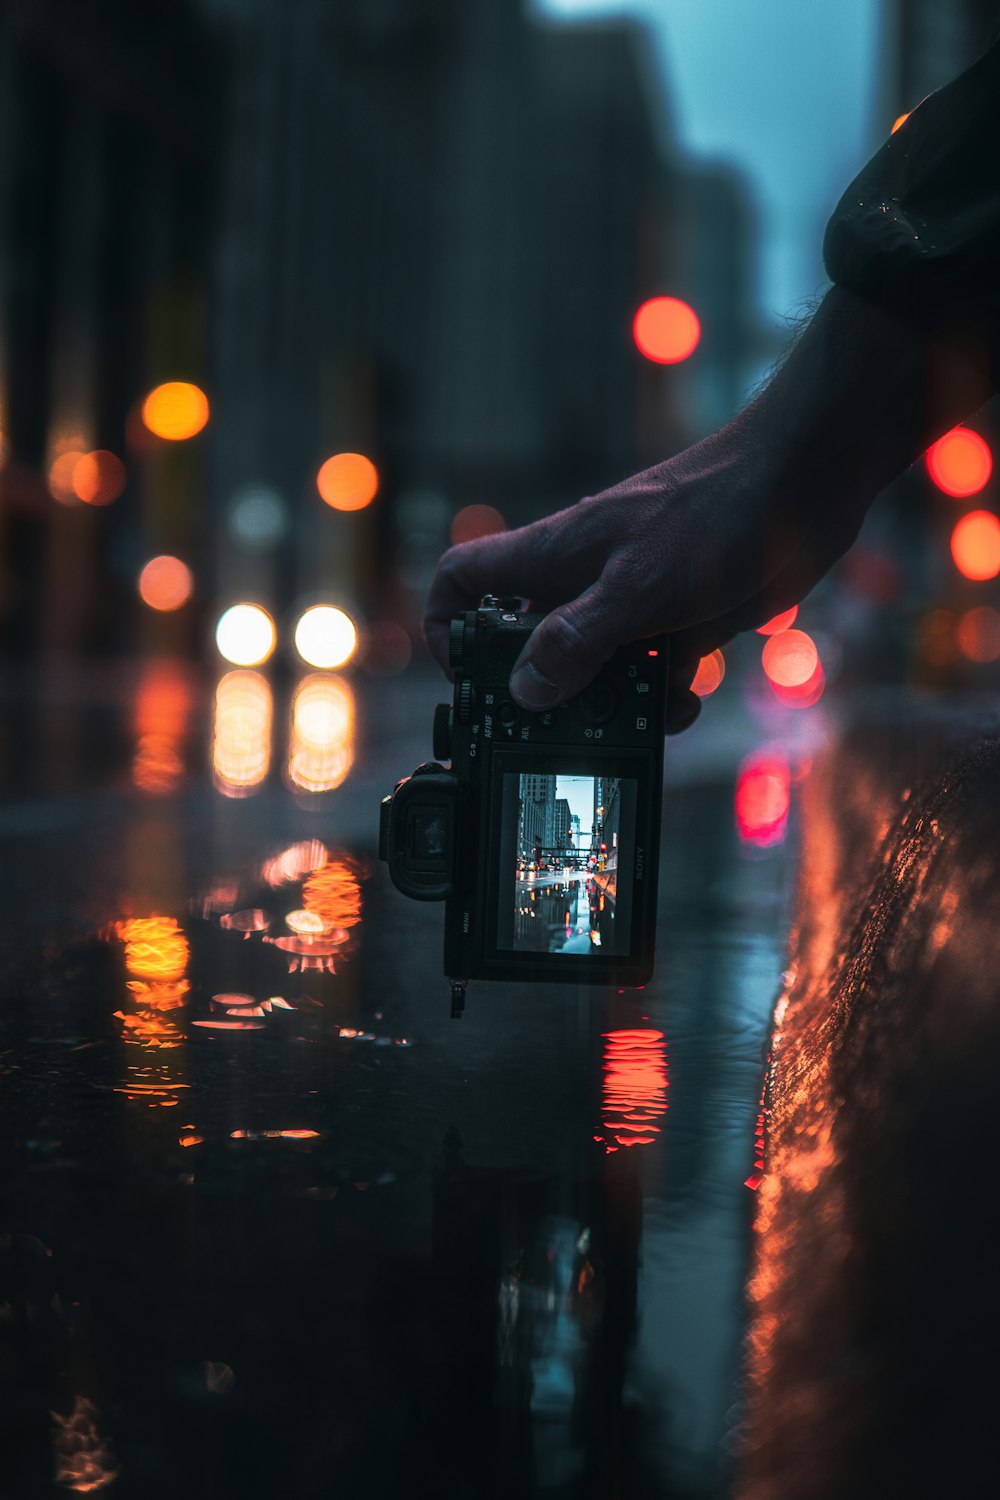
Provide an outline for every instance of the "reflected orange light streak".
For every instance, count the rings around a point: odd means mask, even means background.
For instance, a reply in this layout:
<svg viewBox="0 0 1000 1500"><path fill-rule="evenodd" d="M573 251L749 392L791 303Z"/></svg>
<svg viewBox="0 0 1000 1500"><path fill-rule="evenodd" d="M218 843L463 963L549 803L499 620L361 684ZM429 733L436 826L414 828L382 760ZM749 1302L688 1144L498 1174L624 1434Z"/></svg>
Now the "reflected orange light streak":
<svg viewBox="0 0 1000 1500"><path fill-rule="evenodd" d="M790 805L791 772L788 760L782 756L767 754L748 758L739 769L735 793L735 813L738 832L743 840L761 847L769 847L780 843L785 836Z"/></svg>
<svg viewBox="0 0 1000 1500"><path fill-rule="evenodd" d="M757 634L768 636L779 634L792 626L798 614L798 606L794 605L787 610L775 616L757 628Z"/></svg>
<svg viewBox="0 0 1000 1500"><path fill-rule="evenodd" d="M341 785L349 774L354 761L355 711L353 691L343 679L325 674L309 674L299 685L293 698L287 775L290 783L298 789L312 793L331 791Z"/></svg>
<svg viewBox="0 0 1000 1500"><path fill-rule="evenodd" d="M957 568L967 578L974 581L985 581L1000 575L1000 521L992 512L977 510L964 515L957 523L951 536L951 552Z"/></svg>
<svg viewBox="0 0 1000 1500"><path fill-rule="evenodd" d="M603 1093L603 1136L606 1152L611 1153L619 1148L651 1143L660 1131L660 1121L667 1108L666 1092L668 1087L665 1037L661 1031L649 1029L623 1029L604 1034Z"/></svg>
<svg viewBox="0 0 1000 1500"><path fill-rule="evenodd" d="M260 673L248 670L238 670L226 674L217 685L214 704L212 758L215 787L227 797L247 796L266 779L270 768L273 702L270 685Z"/></svg>
<svg viewBox="0 0 1000 1500"><path fill-rule="evenodd" d="M178 1091L188 1087L179 1077L178 1066L167 1054L175 1053L185 1041L176 1014L186 1004L190 985L186 973L189 956L189 943L175 918L157 915L144 918L133 918L117 923L114 932L124 942L126 970L135 977L126 982L130 997L129 1008L115 1012L126 1048L126 1080L115 1089L130 1098L144 1098L151 1107L176 1107Z"/></svg>
<svg viewBox="0 0 1000 1500"><path fill-rule="evenodd" d="M310 875L303 889L303 905L306 910L316 914L322 921L326 930L349 929L362 921L362 898L359 880L355 869L347 859L341 858L334 861Z"/></svg>
<svg viewBox="0 0 1000 1500"><path fill-rule="evenodd" d="M910 116L910 112L909 111L902 114L896 118L891 128L890 134L895 134Z"/></svg>
<svg viewBox="0 0 1000 1500"><path fill-rule="evenodd" d="M158 437L171 441L184 441L202 431L209 419L209 404L205 393L197 386L188 382L173 381L158 385L145 399L142 408L142 420L146 427Z"/></svg>
<svg viewBox="0 0 1000 1500"><path fill-rule="evenodd" d="M127 477L124 465L117 455L107 450L95 450L79 458L73 469L71 480L73 491L79 500L87 504L99 507L111 504L120 496L125 487Z"/></svg>
<svg viewBox="0 0 1000 1500"><path fill-rule="evenodd" d="M254 908L221 915L219 919L220 928L242 932L247 940L253 932L265 931L270 927L271 919L269 915L261 909Z"/></svg>
<svg viewBox="0 0 1000 1500"><path fill-rule="evenodd" d="M656 363L670 364L682 361L692 354L700 341L701 331L699 319L694 311L686 302L674 297L655 297L642 304L633 319L633 337L639 351L647 358Z"/></svg>
<svg viewBox="0 0 1000 1500"><path fill-rule="evenodd" d="M230 1133L230 1139L252 1140L269 1139L280 1139L305 1140L318 1138L320 1133L316 1130L296 1128L293 1129L249 1131L245 1130L235 1130Z"/></svg>
<svg viewBox="0 0 1000 1500"><path fill-rule="evenodd" d="M295 844L267 860L261 868L261 879L273 887L278 887L305 879L309 874L322 868L329 862L329 851L320 841L313 839Z"/></svg>
<svg viewBox="0 0 1000 1500"><path fill-rule="evenodd" d="M725 676L725 660L721 650L715 650L708 656L701 658L690 690L700 698L708 697L717 690Z"/></svg>
<svg viewBox="0 0 1000 1500"><path fill-rule="evenodd" d="M370 459L360 453L342 452L331 457L325 461L318 472L316 482L319 493L324 502L334 509L345 512L351 512L366 508L377 495L379 480L378 471Z"/></svg>
<svg viewBox="0 0 1000 1500"><path fill-rule="evenodd" d="M492 506L481 504L473 504L464 507L457 512L452 521L450 531L450 537L453 544L457 545L506 531L506 521L500 512Z"/></svg>
<svg viewBox="0 0 1000 1500"><path fill-rule="evenodd" d="M118 1470L106 1440L101 1437L98 1427L99 1411L87 1398L77 1396L75 1400L73 1410L67 1418L51 1411L55 1481L57 1485L78 1494L93 1494L104 1490L117 1479Z"/></svg>
<svg viewBox="0 0 1000 1500"><path fill-rule="evenodd" d="M143 791L153 794L165 794L175 789L184 772L182 752L193 700L189 681L177 662L163 660L150 663L144 668L136 699L136 727L137 745L132 771L133 782Z"/></svg>
<svg viewBox="0 0 1000 1500"><path fill-rule="evenodd" d="M946 494L953 497L968 497L981 491L988 481L992 471L992 455L989 445L979 433L959 425L940 438L926 452L926 462L932 481Z"/></svg>

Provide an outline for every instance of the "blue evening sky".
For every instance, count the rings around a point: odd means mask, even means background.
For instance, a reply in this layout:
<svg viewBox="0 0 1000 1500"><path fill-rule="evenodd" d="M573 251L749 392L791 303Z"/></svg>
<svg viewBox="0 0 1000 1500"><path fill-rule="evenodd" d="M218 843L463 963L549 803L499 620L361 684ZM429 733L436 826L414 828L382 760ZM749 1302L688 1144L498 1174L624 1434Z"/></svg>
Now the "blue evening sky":
<svg viewBox="0 0 1000 1500"><path fill-rule="evenodd" d="M843 189L874 149L892 121L882 121L875 112L882 0L835 0L834 4L805 0L532 0L533 11L546 20L571 22L615 15L635 16L650 25L671 112L683 145L694 154L731 163L750 177L761 228L758 287L762 313L770 320L795 311L824 287L820 248L824 223Z"/></svg>

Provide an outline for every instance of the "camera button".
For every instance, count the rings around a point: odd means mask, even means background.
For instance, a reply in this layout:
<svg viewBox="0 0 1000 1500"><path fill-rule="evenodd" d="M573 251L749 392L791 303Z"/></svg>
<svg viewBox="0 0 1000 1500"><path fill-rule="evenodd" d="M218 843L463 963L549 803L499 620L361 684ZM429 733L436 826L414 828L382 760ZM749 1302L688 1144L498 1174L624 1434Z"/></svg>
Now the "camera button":
<svg viewBox="0 0 1000 1500"><path fill-rule="evenodd" d="M498 716L502 725L506 728L512 728L517 724L519 715L516 705L510 701L505 701L499 706Z"/></svg>

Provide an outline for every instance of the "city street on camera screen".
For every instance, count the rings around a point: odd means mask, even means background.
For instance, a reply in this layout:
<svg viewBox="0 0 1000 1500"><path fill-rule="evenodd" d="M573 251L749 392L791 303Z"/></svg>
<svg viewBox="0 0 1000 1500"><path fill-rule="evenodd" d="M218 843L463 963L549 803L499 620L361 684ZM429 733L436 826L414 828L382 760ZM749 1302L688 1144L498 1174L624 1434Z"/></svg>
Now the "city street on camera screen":
<svg viewBox="0 0 1000 1500"><path fill-rule="evenodd" d="M637 782L629 777L528 772L503 775L503 843L507 869L514 853L509 909L506 904L502 879L498 917L498 947L513 951L573 955L620 955L629 953L631 940L632 878Z"/></svg>

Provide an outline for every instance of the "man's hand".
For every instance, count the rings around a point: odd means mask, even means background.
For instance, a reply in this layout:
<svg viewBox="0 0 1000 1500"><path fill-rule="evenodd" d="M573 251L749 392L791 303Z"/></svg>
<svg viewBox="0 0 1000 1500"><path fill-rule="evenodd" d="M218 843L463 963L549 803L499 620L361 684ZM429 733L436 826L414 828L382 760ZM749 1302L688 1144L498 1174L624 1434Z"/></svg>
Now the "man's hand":
<svg viewBox="0 0 1000 1500"><path fill-rule="evenodd" d="M512 696L526 709L550 708L581 691L620 644L663 632L673 633L668 731L683 729L696 717L700 703L688 689L701 655L799 601L853 543L874 495L931 441L993 392L990 380L924 334L849 292L834 288L774 381L755 402L718 433L631 479L527 527L453 548L442 557L428 600L424 629L432 654L447 669L448 631L453 615L475 607L484 593L518 595L544 613L510 678Z"/></svg>

